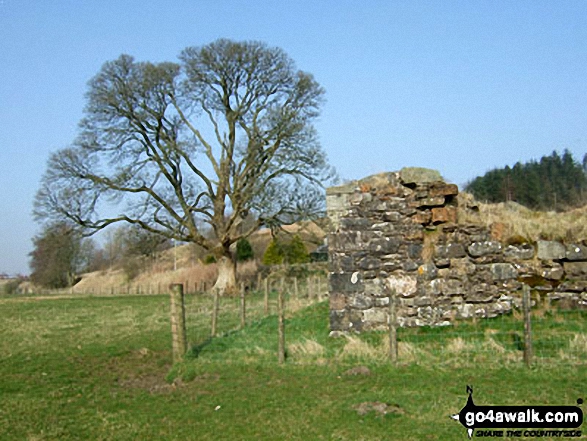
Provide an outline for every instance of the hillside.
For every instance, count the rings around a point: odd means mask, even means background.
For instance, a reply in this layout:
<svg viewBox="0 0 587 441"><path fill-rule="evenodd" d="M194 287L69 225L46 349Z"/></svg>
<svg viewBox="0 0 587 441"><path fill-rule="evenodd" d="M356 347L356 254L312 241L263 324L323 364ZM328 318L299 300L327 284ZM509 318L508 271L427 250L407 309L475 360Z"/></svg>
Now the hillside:
<svg viewBox="0 0 587 441"><path fill-rule="evenodd" d="M161 252L156 259L146 262L145 267L131 281L122 269L115 268L83 274L80 281L74 286L74 292L105 294L122 290L134 293L138 292L151 294L159 292L172 283L183 283L190 292L211 286L217 277L217 269L216 264L203 264L208 253L199 247L187 243ZM258 263L271 240L271 233L269 229L262 229L249 238L254 252L255 260L237 265L237 270L241 278L250 279L255 277L258 269ZM310 253L322 243L326 234L315 222L304 222L297 224L284 226L281 236L299 235L302 239Z"/></svg>

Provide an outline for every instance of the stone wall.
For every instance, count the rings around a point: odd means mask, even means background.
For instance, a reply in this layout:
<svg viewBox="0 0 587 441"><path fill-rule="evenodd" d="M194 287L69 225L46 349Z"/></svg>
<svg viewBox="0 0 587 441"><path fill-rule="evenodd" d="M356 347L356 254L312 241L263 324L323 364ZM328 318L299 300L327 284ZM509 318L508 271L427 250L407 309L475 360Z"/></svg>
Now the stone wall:
<svg viewBox="0 0 587 441"><path fill-rule="evenodd" d="M437 172L425 169L407 168L397 172L381 174L327 190L327 208L334 230L328 237L329 253L330 325L333 332L359 331L386 327L390 290L394 289L399 300L398 320L401 326L445 325L456 319L479 317L494 317L512 310L519 302L522 283L533 285L534 298L568 307L587 307L587 247L584 243L568 244L550 241L510 244L502 243L493 236L490 228L479 225L458 223L458 189L456 185L445 183Z"/></svg>

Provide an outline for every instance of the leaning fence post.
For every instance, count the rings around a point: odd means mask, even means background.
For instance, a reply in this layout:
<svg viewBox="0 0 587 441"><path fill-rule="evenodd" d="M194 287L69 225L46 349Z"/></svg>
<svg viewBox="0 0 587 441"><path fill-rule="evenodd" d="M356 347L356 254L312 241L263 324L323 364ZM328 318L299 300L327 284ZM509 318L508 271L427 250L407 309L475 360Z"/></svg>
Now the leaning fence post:
<svg viewBox="0 0 587 441"><path fill-rule="evenodd" d="M524 283L523 288L523 297L522 301L524 317L524 360L525 364L529 367L532 362L533 353L532 349L531 328L531 308L530 287Z"/></svg>
<svg viewBox="0 0 587 441"><path fill-rule="evenodd" d="M213 305L212 312L211 333L211 337L215 337L216 336L217 326L217 321L219 306L219 289L214 289L213 292Z"/></svg>
<svg viewBox="0 0 587 441"><path fill-rule="evenodd" d="M284 313L284 305L283 282L281 288L278 293L278 360L279 364L283 364L285 361L285 336Z"/></svg>
<svg viewBox="0 0 587 441"><path fill-rule="evenodd" d="M173 361L178 362L182 360L187 350L187 343L185 319L185 313L184 298L183 285L179 284L172 284L170 287L171 311L172 344L173 356Z"/></svg>
<svg viewBox="0 0 587 441"><path fill-rule="evenodd" d="M245 294L245 290L244 283L241 282L240 289L240 319L241 317L240 323L241 329L245 329L244 328L246 324L246 311Z"/></svg>
<svg viewBox="0 0 587 441"><path fill-rule="evenodd" d="M397 313L396 309L397 305L396 300L396 293L395 289L391 289L389 297L389 331L390 357L390 361L394 364L396 364L398 360L397 327Z"/></svg>

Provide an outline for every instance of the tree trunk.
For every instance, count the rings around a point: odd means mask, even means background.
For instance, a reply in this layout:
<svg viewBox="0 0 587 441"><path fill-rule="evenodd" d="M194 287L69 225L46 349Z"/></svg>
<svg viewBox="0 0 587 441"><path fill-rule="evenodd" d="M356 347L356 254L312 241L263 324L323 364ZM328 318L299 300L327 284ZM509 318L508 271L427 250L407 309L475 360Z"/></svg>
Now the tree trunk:
<svg viewBox="0 0 587 441"><path fill-rule="evenodd" d="M236 263L231 256L225 256L220 257L217 264L218 268L218 277L214 286L213 289L218 289L223 294L230 294L235 293L237 289L236 280Z"/></svg>

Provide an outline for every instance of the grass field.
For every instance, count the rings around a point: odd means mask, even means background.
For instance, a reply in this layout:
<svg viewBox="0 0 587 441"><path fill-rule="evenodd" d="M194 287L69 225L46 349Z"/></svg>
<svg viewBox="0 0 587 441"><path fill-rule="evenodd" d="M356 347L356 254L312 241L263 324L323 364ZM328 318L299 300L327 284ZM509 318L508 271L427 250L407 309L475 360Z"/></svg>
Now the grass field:
<svg viewBox="0 0 587 441"><path fill-rule="evenodd" d="M172 367L168 297L162 296L59 298L0 298L0 440L285 440L466 440L465 429L448 417L465 406L467 383L474 386L477 405L574 405L578 398L587 398L587 353L585 316L579 313L538 317L534 323L538 359L535 368L525 369L514 336L518 323L514 317L438 329L400 330L400 365L393 367L386 360L386 339L384 334L334 339L328 337L328 303L310 304L306 301L290 300L286 329L288 357L284 366L277 363L277 316L263 317L262 296L249 297L248 326L238 331L238 299L223 299L219 327L222 336L208 340L211 302L208 297L189 296L186 300L190 350L186 362ZM382 416L363 403L387 403L389 412ZM349 369L366 365L369 374L349 375Z"/></svg>

